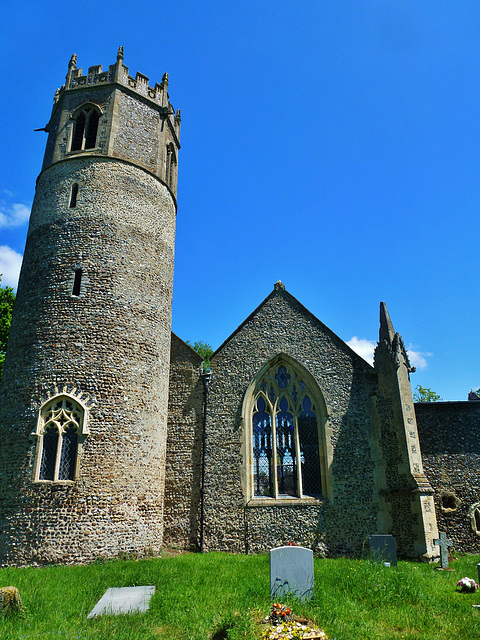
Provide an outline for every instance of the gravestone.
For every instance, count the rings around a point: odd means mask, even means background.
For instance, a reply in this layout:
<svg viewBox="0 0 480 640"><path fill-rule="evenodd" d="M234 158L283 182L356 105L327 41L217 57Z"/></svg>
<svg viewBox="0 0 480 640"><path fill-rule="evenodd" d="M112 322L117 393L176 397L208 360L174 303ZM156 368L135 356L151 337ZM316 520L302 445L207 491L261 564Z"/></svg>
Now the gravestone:
<svg viewBox="0 0 480 640"><path fill-rule="evenodd" d="M124 613L144 612L148 610L150 600L155 591L155 586L139 586L137 587L109 588L91 611L87 617L90 618L101 615L123 614Z"/></svg>
<svg viewBox="0 0 480 640"><path fill-rule="evenodd" d="M448 539L445 532L441 532L439 535L439 539L434 539L434 544L440 547L440 551L441 567L443 569L448 569L449 566L448 561L448 547L453 546L453 542Z"/></svg>
<svg viewBox="0 0 480 640"><path fill-rule="evenodd" d="M480 584L480 563L478 563L477 565L478 581L479 586Z"/></svg>
<svg viewBox="0 0 480 640"><path fill-rule="evenodd" d="M22 609L22 603L19 592L17 588L13 586L9 586L0 588L0 615L7 615L13 613L19 613Z"/></svg>
<svg viewBox="0 0 480 640"><path fill-rule="evenodd" d="M391 565L396 567L397 565L396 541L394 537L390 535L373 534L369 536L370 556L372 560L383 562L387 562Z"/></svg>
<svg viewBox="0 0 480 640"><path fill-rule="evenodd" d="M270 550L270 594L272 599L279 599L287 595L291 595L301 600L307 600L313 598L314 584L313 553L311 549L297 546L283 546Z"/></svg>

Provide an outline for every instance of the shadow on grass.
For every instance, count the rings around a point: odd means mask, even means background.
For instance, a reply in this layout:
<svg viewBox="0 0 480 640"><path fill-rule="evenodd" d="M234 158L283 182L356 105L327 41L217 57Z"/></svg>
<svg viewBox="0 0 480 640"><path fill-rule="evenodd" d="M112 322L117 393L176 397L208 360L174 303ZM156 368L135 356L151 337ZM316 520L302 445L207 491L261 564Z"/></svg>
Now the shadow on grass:
<svg viewBox="0 0 480 640"><path fill-rule="evenodd" d="M228 638L228 632L230 628L231 630L231 625L227 624L222 627L215 632L212 637L211 640L227 640Z"/></svg>

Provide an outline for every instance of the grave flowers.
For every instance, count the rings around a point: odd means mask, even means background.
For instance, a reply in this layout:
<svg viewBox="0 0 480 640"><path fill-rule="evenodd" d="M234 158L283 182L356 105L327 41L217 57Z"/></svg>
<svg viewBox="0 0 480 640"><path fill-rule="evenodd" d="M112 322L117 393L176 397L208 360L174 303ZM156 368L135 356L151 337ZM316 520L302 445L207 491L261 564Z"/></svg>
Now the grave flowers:
<svg viewBox="0 0 480 640"><path fill-rule="evenodd" d="M474 593L479 586L472 578L465 577L458 581L456 587L459 592L464 593Z"/></svg>
<svg viewBox="0 0 480 640"><path fill-rule="evenodd" d="M269 624L260 637L264 640L328 640L326 633L322 630L313 626L308 620L301 618L295 619L291 610L289 607L280 603L273 603L270 614L261 622Z"/></svg>
<svg viewBox="0 0 480 640"><path fill-rule="evenodd" d="M282 622L291 621L292 617L291 609L286 606L279 603L272 604L272 608L268 619L271 624L276 625Z"/></svg>

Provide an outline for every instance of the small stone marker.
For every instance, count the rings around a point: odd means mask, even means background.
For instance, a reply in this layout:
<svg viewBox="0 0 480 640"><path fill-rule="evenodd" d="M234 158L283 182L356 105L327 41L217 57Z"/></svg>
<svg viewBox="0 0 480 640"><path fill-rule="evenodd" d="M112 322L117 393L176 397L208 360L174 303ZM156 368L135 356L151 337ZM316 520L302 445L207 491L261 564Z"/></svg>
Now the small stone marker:
<svg viewBox="0 0 480 640"><path fill-rule="evenodd" d="M137 587L109 588L91 611L87 617L90 618L101 615L123 614L124 613L144 612L148 610L150 600L155 591L155 586L139 586Z"/></svg>
<svg viewBox="0 0 480 640"><path fill-rule="evenodd" d="M434 544L439 546L440 550L441 568L444 569L448 569L449 566L448 561L448 547L453 546L453 542L448 539L445 532L441 532L439 535L439 539L434 539Z"/></svg>
<svg viewBox="0 0 480 640"><path fill-rule="evenodd" d="M480 585L480 563L477 564L477 570L479 583Z"/></svg>
<svg viewBox="0 0 480 640"><path fill-rule="evenodd" d="M295 546L283 546L270 550L270 594L272 599L279 599L286 595L291 595L303 601L313 598L314 585L313 554L312 550L303 547Z"/></svg>
<svg viewBox="0 0 480 640"><path fill-rule="evenodd" d="M13 586L9 586L0 588L0 614L6 615L20 611L22 608L22 603L19 592L17 588Z"/></svg>
<svg viewBox="0 0 480 640"><path fill-rule="evenodd" d="M397 562L396 541L394 537L390 535L376 534L369 535L370 556L373 561L386 562L393 566L397 567Z"/></svg>

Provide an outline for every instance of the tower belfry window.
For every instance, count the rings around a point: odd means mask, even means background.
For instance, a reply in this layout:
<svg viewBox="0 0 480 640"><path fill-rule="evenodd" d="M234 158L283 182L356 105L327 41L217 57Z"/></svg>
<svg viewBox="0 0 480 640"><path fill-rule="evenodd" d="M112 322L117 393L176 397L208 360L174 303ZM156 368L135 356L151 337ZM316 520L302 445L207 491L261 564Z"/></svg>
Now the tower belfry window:
<svg viewBox="0 0 480 640"><path fill-rule="evenodd" d="M176 160L175 151L173 145L169 144L166 151L166 166L165 179L166 183L170 188L174 187L176 172Z"/></svg>
<svg viewBox="0 0 480 640"><path fill-rule="evenodd" d="M71 151L91 149L96 147L97 136L100 113L93 105L88 105L78 111L74 117L74 127L71 145Z"/></svg>

